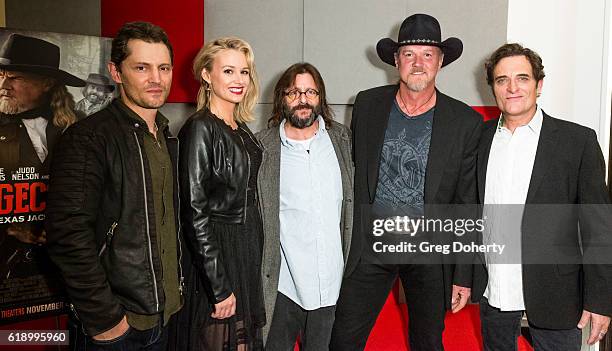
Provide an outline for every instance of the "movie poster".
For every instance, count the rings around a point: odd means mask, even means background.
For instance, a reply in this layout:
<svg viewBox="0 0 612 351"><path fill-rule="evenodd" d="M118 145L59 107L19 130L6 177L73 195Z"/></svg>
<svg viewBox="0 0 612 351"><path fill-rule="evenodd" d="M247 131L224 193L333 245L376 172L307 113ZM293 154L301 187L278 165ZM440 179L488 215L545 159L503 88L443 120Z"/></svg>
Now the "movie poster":
<svg viewBox="0 0 612 351"><path fill-rule="evenodd" d="M88 36L0 29L0 72L4 72L4 76L0 76L0 324L38 318L44 315L66 312L66 303L61 279L55 267L47 256L45 248L46 236L44 225L47 187L49 180L49 165L53 152L53 148L63 129L55 126L55 108L44 91L43 98L33 100L30 95L36 89L26 85L29 75L49 77L56 82L64 82L75 103L76 117L80 119L98 111L110 102L116 92L105 66L110 56L111 39ZM46 43L54 44L59 47L59 65L53 61L53 46Z"/></svg>

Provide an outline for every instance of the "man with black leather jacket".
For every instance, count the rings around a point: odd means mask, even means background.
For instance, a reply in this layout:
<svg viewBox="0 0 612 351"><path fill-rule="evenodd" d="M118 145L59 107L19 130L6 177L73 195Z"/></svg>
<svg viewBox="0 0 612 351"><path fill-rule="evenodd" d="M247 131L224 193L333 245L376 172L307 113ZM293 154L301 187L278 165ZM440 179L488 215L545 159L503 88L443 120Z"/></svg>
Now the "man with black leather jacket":
<svg viewBox="0 0 612 351"><path fill-rule="evenodd" d="M119 349L138 350L165 350L168 338L168 326L172 317L182 307L182 291L180 226L176 220L178 208L176 173L177 140L168 132L168 120L157 110L165 103L172 81L172 48L164 31L155 25L143 22L134 22L123 25L112 44L111 59L108 66L111 76L119 87L120 97L104 109L79 122L67 130L58 143L51 167L52 179L49 192L47 220L48 249L51 257L60 269L76 316L82 325L78 335L71 339L77 350Z"/></svg>

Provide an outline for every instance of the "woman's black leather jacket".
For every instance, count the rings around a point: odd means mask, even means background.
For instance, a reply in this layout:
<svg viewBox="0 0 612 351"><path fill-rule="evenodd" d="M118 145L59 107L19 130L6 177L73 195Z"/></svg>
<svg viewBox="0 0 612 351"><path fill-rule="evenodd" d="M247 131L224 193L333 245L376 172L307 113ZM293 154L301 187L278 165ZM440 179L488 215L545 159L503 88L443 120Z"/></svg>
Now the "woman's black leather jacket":
<svg viewBox="0 0 612 351"><path fill-rule="evenodd" d="M211 234L211 222L233 223L237 224L244 223L246 211L246 196L249 173L249 156L240 135L204 107L189 118L179 133L179 167L180 189L182 205L181 218L184 235L194 252L193 261L198 270L208 278L216 304L230 296L232 289L220 258L220 251L215 232ZM244 128L258 146L256 139L244 124L239 123L239 128Z"/></svg>

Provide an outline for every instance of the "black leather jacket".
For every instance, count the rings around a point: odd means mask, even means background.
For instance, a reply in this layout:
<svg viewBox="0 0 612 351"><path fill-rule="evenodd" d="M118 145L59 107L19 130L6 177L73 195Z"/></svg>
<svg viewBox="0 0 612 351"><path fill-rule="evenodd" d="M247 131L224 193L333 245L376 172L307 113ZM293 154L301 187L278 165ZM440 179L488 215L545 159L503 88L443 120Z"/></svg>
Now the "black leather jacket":
<svg viewBox="0 0 612 351"><path fill-rule="evenodd" d="M163 311L164 299L162 280L162 265L157 248L151 175L144 150L143 137L148 128L145 124L125 112L127 107L116 100L108 107L68 128L56 146L52 162L46 219L48 250L51 257L60 269L65 280L68 294L79 318L89 335L95 335L110 329L119 322L127 310L140 314L155 314ZM177 165L178 140L170 136L166 128L166 141L172 164ZM175 188L175 212L179 209L177 182ZM178 253L180 263L180 227L177 221ZM176 167L174 176L177 180Z"/></svg>
<svg viewBox="0 0 612 351"><path fill-rule="evenodd" d="M249 175L249 157L241 137L220 119L213 115L207 108L198 111L189 118L179 133L180 147L179 171L180 177L181 199L184 206L181 212L181 221L185 237L194 252L193 260L196 267L203 277L208 278L214 303L218 303L231 295L232 289L220 258L220 252L215 233L210 232L210 222L234 223L235 224L244 223L246 210L246 194ZM239 128L243 128L253 139L258 146L259 144L246 126L239 123Z"/></svg>

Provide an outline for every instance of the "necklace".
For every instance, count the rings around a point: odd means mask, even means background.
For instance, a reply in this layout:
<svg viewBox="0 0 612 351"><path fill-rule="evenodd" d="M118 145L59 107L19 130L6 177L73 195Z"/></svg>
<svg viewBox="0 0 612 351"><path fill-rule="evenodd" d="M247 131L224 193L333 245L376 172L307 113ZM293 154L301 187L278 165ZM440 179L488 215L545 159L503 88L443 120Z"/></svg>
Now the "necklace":
<svg viewBox="0 0 612 351"><path fill-rule="evenodd" d="M435 94L435 89L426 101L422 104L418 106L414 109L412 111L408 109L407 104L405 103L403 98L399 90L398 90L397 94L399 97L402 106L405 110L406 111L408 116L416 116L416 112L429 103Z"/></svg>
<svg viewBox="0 0 612 351"><path fill-rule="evenodd" d="M214 113L211 111L210 111L215 117L223 121L230 129L234 130L234 131L238 129L238 125L237 124L234 120L230 121L226 120L224 117L219 114Z"/></svg>

